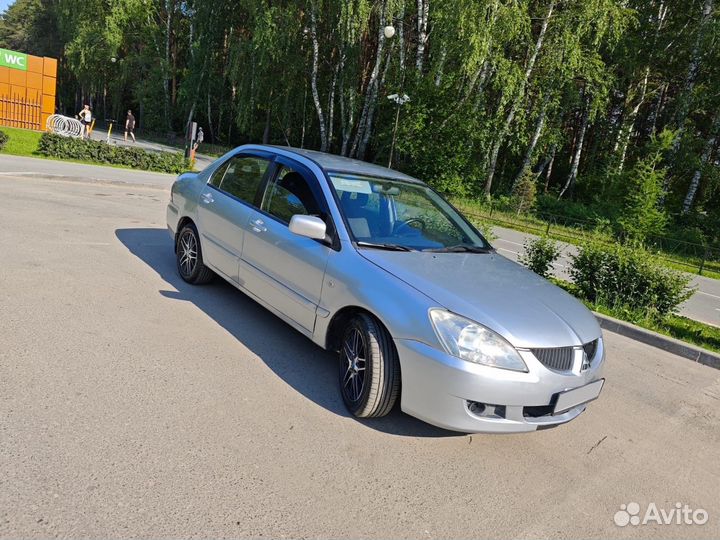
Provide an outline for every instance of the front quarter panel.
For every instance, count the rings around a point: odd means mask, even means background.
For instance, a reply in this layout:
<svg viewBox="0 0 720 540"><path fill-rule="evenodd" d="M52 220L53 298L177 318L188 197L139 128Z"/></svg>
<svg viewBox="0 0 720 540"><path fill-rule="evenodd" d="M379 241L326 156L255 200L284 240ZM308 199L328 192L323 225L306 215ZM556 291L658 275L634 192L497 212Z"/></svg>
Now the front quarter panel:
<svg viewBox="0 0 720 540"><path fill-rule="evenodd" d="M345 307L353 306L362 308L376 316L386 327L393 338L420 340L433 346L439 346L428 316L428 310L436 305L430 298L359 255L351 243L343 242L340 252L331 252L326 271L319 313L329 313L326 317L318 316L313 340L324 348L327 344L327 333L332 317Z"/></svg>

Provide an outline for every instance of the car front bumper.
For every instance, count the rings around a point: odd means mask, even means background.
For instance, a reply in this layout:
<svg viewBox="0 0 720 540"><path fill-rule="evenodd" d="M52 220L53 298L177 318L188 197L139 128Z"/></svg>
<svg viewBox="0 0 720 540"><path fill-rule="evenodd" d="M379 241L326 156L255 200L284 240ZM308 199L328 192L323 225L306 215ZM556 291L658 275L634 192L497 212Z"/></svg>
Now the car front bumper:
<svg viewBox="0 0 720 540"><path fill-rule="evenodd" d="M586 385L600 379L604 361L604 347L601 338L597 352L590 368L578 374L553 372L540 363L529 351L519 351L528 368L528 372L520 372L484 366L458 359L424 343L412 340L396 339L395 343L399 354L402 376L401 407L403 411L424 421L442 428L468 433L485 432L507 433L532 431L556 426L573 420L585 410L587 402L553 415L553 405L559 393Z"/></svg>

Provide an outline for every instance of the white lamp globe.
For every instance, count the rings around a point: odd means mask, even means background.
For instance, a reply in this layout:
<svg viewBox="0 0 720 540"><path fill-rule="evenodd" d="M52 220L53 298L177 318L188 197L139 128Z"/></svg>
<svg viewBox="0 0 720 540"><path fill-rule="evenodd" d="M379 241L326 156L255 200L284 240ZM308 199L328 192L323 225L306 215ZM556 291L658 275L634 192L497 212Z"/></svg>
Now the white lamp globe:
<svg viewBox="0 0 720 540"><path fill-rule="evenodd" d="M391 39L395 34L396 30L395 30L394 26L390 25L384 27L384 35L387 39Z"/></svg>

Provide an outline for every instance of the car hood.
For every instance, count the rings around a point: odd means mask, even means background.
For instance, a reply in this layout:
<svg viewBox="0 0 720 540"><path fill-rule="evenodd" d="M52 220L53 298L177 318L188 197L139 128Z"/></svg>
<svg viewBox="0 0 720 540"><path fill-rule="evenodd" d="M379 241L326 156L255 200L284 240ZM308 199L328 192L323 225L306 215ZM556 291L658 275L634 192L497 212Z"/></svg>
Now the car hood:
<svg viewBox="0 0 720 540"><path fill-rule="evenodd" d="M426 295L446 309L480 323L497 332L517 348L538 348L582 345L601 336L600 328L594 316L583 304L563 290L521 266L497 254L408 252L398 252L364 249L358 252L365 258Z"/></svg>

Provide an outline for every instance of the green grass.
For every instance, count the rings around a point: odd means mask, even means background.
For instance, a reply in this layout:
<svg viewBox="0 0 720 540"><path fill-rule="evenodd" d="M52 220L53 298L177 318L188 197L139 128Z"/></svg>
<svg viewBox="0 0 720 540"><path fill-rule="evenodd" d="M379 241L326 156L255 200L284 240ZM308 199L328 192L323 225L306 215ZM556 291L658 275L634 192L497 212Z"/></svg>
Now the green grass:
<svg viewBox="0 0 720 540"><path fill-rule="evenodd" d="M495 210L491 211L480 202L466 199L452 199L453 204L471 221L476 225L481 224L489 224L508 228L523 232L542 236L546 235L553 239L575 245L580 245L590 237L613 244L616 240L608 234L603 234L589 228L584 229L579 226L570 226L549 222L535 216L524 214L518 215L514 213ZM662 262L664 266L681 271L698 274L702 258L664 251L657 251L657 256ZM720 261L706 261L702 271L703 276L720 280Z"/></svg>
<svg viewBox="0 0 720 540"><path fill-rule="evenodd" d="M627 307L611 307L586 301L580 298L593 311L628 322L649 330L684 341L715 352L720 352L720 328L693 320L679 315L670 314L659 319L649 316L644 312ZM574 284L555 278L551 278L552 282L579 298L578 291Z"/></svg>
<svg viewBox="0 0 720 540"><path fill-rule="evenodd" d="M2 126L0 130L4 132L8 135L8 141L4 149L0 153L22 156L39 157L36 153L42 132Z"/></svg>

